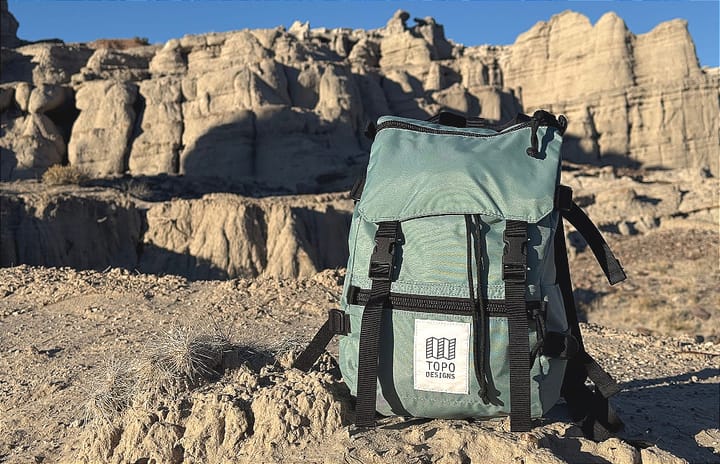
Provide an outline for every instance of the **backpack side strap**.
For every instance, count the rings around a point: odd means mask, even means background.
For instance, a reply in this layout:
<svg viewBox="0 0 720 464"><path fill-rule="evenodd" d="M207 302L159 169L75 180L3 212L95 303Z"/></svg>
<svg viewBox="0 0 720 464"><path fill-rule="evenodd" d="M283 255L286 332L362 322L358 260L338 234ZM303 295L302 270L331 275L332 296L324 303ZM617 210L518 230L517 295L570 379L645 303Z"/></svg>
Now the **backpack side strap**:
<svg viewBox="0 0 720 464"><path fill-rule="evenodd" d="M350 318L346 313L337 309L331 309L328 314L328 318L318 331L306 348L293 363L293 367L305 372L308 372L325 350L329 343L335 335L347 335L350 331Z"/></svg>
<svg viewBox="0 0 720 464"><path fill-rule="evenodd" d="M562 216L572 224L587 242L611 285L618 283L626 279L626 275L619 260L615 256L598 229L585 213L572 199L572 190L568 187L560 185L556 193L556 202Z"/></svg>
<svg viewBox="0 0 720 464"><path fill-rule="evenodd" d="M554 239L556 274L557 282L561 291L567 320L571 335L575 338L578 344L578 352L568 360L561 390L561 394L566 401L573 421L580 422L585 437L598 441L604 440L623 429L624 425L608 402L609 397L620 391L620 387L612 377L586 352L580 330L569 270L563 223L560 218ZM584 381L589 378L594 384L594 390L587 386Z"/></svg>

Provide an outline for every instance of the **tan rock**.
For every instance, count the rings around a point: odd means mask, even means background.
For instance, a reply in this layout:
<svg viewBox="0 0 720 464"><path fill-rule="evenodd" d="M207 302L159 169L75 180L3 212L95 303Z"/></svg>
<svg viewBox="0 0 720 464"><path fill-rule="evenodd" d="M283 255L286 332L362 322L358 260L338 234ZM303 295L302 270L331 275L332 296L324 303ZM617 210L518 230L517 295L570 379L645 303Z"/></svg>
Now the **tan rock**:
<svg viewBox="0 0 720 464"><path fill-rule="evenodd" d="M72 128L72 134L68 150L68 155L70 163L96 176L104 176L122 174L127 170L127 157L129 153L129 144L136 116L133 106L137 97L137 87L132 84L113 81L89 81L80 87L76 95L76 105L81 112Z"/></svg>
<svg viewBox="0 0 720 464"><path fill-rule="evenodd" d="M175 77L163 77L155 79L142 81L139 86L139 93L145 104L140 127L140 134L133 140L128 165L131 174L140 175L176 174L179 170L179 159L184 127L181 101L182 97L181 87L179 79Z"/></svg>
<svg viewBox="0 0 720 464"><path fill-rule="evenodd" d="M253 277L261 274L276 276L307 276L322 268L343 262L347 257L347 245L338 230L348 229L349 205L345 203L299 205L273 204L226 194L213 194L198 200L178 200L151 207L147 214L148 230L144 237L144 250L140 267L146 272L158 272L162 269L172 269L177 273L196 279L214 279L230 277Z"/></svg>
<svg viewBox="0 0 720 464"><path fill-rule="evenodd" d="M23 178L38 178L48 167L62 162L65 154L65 143L61 134L53 122L43 114L31 114L24 116L18 114L12 115L6 112L1 116L3 125L4 133L0 142L1 156L0 154L1 176L2 181Z"/></svg>
<svg viewBox="0 0 720 464"><path fill-rule="evenodd" d="M0 38L3 47L13 48L19 45L20 41L17 36L17 31L19 24L15 17L8 9L8 4L7 0L2 0L0 3L0 29L1 33Z"/></svg>
<svg viewBox="0 0 720 464"><path fill-rule="evenodd" d="M53 110L61 106L66 101L68 89L60 86L44 84L33 89L28 100L27 107L27 111L31 113L42 113Z"/></svg>
<svg viewBox="0 0 720 464"><path fill-rule="evenodd" d="M12 68L19 68L16 79L31 82L35 85L48 84L69 84L73 75L79 72L93 53L93 49L81 44L67 44L51 42L41 42L22 46L15 49L18 55L17 61L13 63Z"/></svg>
<svg viewBox="0 0 720 464"><path fill-rule="evenodd" d="M72 186L50 188L45 195L37 195L32 192L2 191L0 195L4 217L1 223L3 241L1 266L11 266L23 263L46 266L69 266L79 269L103 269L111 265L133 269L137 264L137 248L142 232L142 222L141 213L128 199L115 193L89 192L85 194L74 192Z"/></svg>
<svg viewBox="0 0 720 464"><path fill-rule="evenodd" d="M613 13L607 13L593 27L585 16L571 12L564 12L520 35L514 44L501 53L501 65L505 86L522 89L523 106L529 111L542 107L567 114L570 121L568 135L577 139L569 151L571 158L599 161L615 164L629 158L650 166L656 165L676 167L709 165L714 172L718 169L717 147L720 143L715 128L719 125L718 78L700 69L686 25L682 20L664 23L649 33L636 36L629 32L622 20Z"/></svg>
<svg viewBox="0 0 720 464"><path fill-rule="evenodd" d="M349 125L354 131L359 125L363 107L359 91L350 73L346 68L337 66L328 66L324 71L320 83L318 101L315 109L322 118L340 125Z"/></svg>
<svg viewBox="0 0 720 464"><path fill-rule="evenodd" d="M32 85L25 82L21 82L16 85L14 94L16 102L21 111L26 112L28 111L29 100L32 92Z"/></svg>
<svg viewBox="0 0 720 464"><path fill-rule="evenodd" d="M145 47L139 47L125 50L121 50L110 48L98 48L89 59L86 65L79 73L83 76L77 80L114 79L125 81L137 81L146 79L150 76L149 69L149 63L155 54L156 47L150 46Z"/></svg>

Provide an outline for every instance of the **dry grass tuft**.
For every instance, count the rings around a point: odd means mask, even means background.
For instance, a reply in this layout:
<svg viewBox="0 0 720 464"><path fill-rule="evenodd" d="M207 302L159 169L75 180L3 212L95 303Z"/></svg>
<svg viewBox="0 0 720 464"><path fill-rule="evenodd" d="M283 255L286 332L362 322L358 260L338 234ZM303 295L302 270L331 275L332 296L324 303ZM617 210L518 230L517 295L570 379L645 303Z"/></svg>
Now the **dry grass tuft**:
<svg viewBox="0 0 720 464"><path fill-rule="evenodd" d="M83 170L74 166L69 165L65 166L59 165L53 165L45 171L45 172L42 176L42 181L44 184L53 186L58 185L77 185L89 179L88 174Z"/></svg>
<svg viewBox="0 0 720 464"><path fill-rule="evenodd" d="M130 362L112 359L105 364L100 376L92 379L89 383L85 392L88 399L85 405L85 423L92 422L110 424L117 414L123 411L130 403L135 391L135 372Z"/></svg>
<svg viewBox="0 0 720 464"><path fill-rule="evenodd" d="M119 189L129 195L141 200L151 200L153 196L153 192L149 185L142 181L131 179L120 184Z"/></svg>
<svg viewBox="0 0 720 464"><path fill-rule="evenodd" d="M217 377L222 364L224 354L232 350L232 345L228 336L216 326L211 332L179 326L175 326L170 330L147 344L143 358L139 360L139 379L143 385L155 385L167 390L181 388L190 388L202 380L211 380Z"/></svg>

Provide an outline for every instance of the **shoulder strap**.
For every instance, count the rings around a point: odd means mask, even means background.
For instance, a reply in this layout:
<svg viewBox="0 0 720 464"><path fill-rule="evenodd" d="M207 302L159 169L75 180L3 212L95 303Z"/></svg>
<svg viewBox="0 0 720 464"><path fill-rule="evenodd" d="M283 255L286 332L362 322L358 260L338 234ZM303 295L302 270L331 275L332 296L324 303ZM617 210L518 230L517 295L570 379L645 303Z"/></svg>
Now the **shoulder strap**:
<svg viewBox="0 0 720 464"><path fill-rule="evenodd" d="M571 334L578 342L578 353L568 360L561 390L562 395L566 400L573 421L581 422L581 427L586 437L595 440L604 440L623 429L624 425L608 402L608 398L620 390L616 382L585 350L579 325L567 258L563 222L561 217L559 221L554 240L556 273L557 282L560 288ZM588 377L595 385L594 390L584 384Z"/></svg>
<svg viewBox="0 0 720 464"><path fill-rule="evenodd" d="M606 242L598 229L585 213L572 199L572 190L568 187L560 185L556 194L556 201L562 216L570 222L583 237L588 244L605 274L607 279L611 285L618 283L626 279L626 275L619 261L615 256Z"/></svg>

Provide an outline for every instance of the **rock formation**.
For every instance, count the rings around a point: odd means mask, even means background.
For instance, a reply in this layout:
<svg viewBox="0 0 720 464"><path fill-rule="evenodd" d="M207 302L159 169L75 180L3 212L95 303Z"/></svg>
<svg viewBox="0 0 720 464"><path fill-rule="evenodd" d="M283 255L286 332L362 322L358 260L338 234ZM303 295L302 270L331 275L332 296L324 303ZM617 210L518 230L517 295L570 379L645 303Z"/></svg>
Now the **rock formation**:
<svg viewBox="0 0 720 464"><path fill-rule="evenodd" d="M230 194L210 194L199 199L177 200L148 204L116 190L93 188L78 192L72 187L55 187L37 190L30 187L0 189L0 267L24 264L102 270L110 266L137 270L148 273L181 275L191 279L207 280L265 275L284 277L309 276L322 269L342 267L346 264L348 254L346 238L349 229L352 201L341 195L286 197L270 197L258 200Z"/></svg>
<svg viewBox="0 0 720 464"><path fill-rule="evenodd" d="M15 17L9 12L7 0L0 0L0 42L3 47L13 48L19 45L20 41L17 36L17 31L19 24Z"/></svg>
<svg viewBox="0 0 720 464"><path fill-rule="evenodd" d="M158 46L144 46L132 41L99 40L88 45L46 42L23 45L15 41L12 17L3 1L3 36L0 110L2 114L2 180L36 176L53 163L71 163L97 176L178 174L240 185L252 181L302 194L348 188L365 165L369 143L363 134L365 123L387 113L424 118L444 108L497 121L508 119L518 111L531 112L540 107L568 115L567 157L576 161L609 164L639 163L648 166L718 168L719 72L700 68L686 23L680 20L663 23L647 34L633 35L619 17L609 12L593 26L585 16L567 11L535 25L509 46L462 46L446 39L443 27L432 18L416 19L411 26L407 12L399 11L378 30L314 29L297 21L292 27L186 36ZM35 103L29 105L28 95L36 94Z"/></svg>
<svg viewBox="0 0 720 464"><path fill-rule="evenodd" d="M353 202L344 194L279 196L256 199L227 193L211 193L200 197L151 202L141 201L129 194L99 187L79 189L71 186L48 187L32 182L0 184L0 266L26 264L102 270L110 266L157 274L176 274L195 280L206 280L257 276L304 277L323 269L343 267L348 259L347 238ZM716 230L718 219L717 193L719 186L718 177L707 177L707 171L688 170L633 172L628 175L617 175L611 167L580 169L563 173L563 182L573 187L576 199L604 231L625 235L642 234L661 227L682 225L691 228ZM579 249L585 248L569 230L570 242Z"/></svg>

